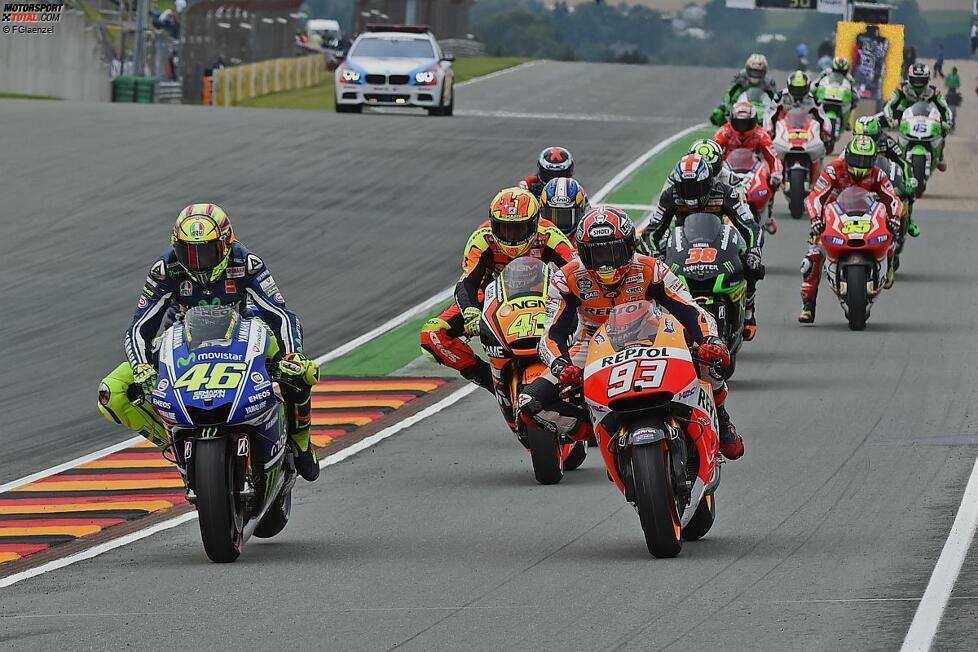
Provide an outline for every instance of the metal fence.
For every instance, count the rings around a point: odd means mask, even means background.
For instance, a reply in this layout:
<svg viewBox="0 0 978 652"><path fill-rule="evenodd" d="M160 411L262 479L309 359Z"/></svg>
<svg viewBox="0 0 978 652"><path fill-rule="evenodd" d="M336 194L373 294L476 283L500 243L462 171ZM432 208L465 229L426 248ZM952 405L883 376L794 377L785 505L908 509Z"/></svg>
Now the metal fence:
<svg viewBox="0 0 978 652"><path fill-rule="evenodd" d="M193 3L183 12L181 30L182 45L180 63L184 99L197 102L202 98L204 75L216 68L292 56L296 49L295 38L301 0L203 0Z"/></svg>

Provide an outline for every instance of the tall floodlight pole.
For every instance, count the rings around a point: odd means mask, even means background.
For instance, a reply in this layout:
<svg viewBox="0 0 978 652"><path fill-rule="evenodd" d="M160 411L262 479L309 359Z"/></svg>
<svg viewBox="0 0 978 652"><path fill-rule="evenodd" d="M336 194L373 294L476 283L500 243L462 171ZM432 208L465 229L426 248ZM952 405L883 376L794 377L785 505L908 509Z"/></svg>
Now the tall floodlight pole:
<svg viewBox="0 0 978 652"><path fill-rule="evenodd" d="M144 39L145 23L147 12L147 0L137 0L137 14L135 32L134 68L133 74L137 76L142 76L144 68Z"/></svg>

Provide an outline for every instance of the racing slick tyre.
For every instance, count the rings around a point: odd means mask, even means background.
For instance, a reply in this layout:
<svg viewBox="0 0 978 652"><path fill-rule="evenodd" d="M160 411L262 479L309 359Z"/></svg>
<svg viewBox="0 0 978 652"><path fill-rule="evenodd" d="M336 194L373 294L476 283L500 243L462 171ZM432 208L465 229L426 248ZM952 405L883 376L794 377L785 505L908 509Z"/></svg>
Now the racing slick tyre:
<svg viewBox="0 0 978 652"><path fill-rule="evenodd" d="M790 170L788 180L789 198L789 208L792 219L800 219L804 213L805 185L808 174L806 170L798 168Z"/></svg>
<svg viewBox="0 0 978 652"><path fill-rule="evenodd" d="M335 105L335 113L362 113L363 109L363 104L341 104L337 102Z"/></svg>
<svg viewBox="0 0 978 652"><path fill-rule="evenodd" d="M691 520L683 530L683 539L690 541L695 541L700 539L708 533L715 521L716 511L716 501L715 496L711 493L703 496Z"/></svg>
<svg viewBox="0 0 978 652"><path fill-rule="evenodd" d="M661 440L654 443L630 447L631 456L632 476L635 492L635 505L640 519L648 550L655 558L670 558L678 555L682 547L682 535L679 516L677 512L669 466L669 454L667 441Z"/></svg>
<svg viewBox="0 0 978 652"><path fill-rule="evenodd" d="M917 155L911 157L911 167L913 178L917 180L917 185L914 191L915 198L918 199L923 195L926 189L927 178L926 175L926 158L922 155Z"/></svg>
<svg viewBox="0 0 978 652"><path fill-rule="evenodd" d="M535 478L540 484L549 485L559 483L563 476L563 468L559 443L555 434L543 428L529 427L527 431L527 438L529 445L532 464Z"/></svg>
<svg viewBox="0 0 978 652"><path fill-rule="evenodd" d="M287 524L290 516L292 504L292 494L291 489L287 491L283 491L275 501L269 508L265 515L255 529L253 535L259 538L270 538L281 532Z"/></svg>
<svg viewBox="0 0 978 652"><path fill-rule="evenodd" d="M850 330L861 331L865 329L866 323L868 302L866 268L860 265L851 265L846 268L846 280L847 284L846 291L847 317Z"/></svg>
<svg viewBox="0 0 978 652"><path fill-rule="evenodd" d="M240 503L235 485L236 458L228 453L227 440L223 438L199 439L194 447L194 465L196 506L203 545L208 558L217 563L226 563L236 561L243 546L243 507Z"/></svg>
<svg viewBox="0 0 978 652"><path fill-rule="evenodd" d="M563 463L563 470L568 471L575 470L581 466L585 460L587 455L587 444L582 441L578 441L573 447Z"/></svg>

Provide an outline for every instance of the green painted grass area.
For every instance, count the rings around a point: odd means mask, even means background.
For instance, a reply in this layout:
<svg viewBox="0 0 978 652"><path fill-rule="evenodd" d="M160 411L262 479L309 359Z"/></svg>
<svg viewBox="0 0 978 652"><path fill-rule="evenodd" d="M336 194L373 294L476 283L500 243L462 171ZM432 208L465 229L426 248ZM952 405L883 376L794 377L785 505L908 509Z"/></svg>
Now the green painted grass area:
<svg viewBox="0 0 978 652"><path fill-rule="evenodd" d="M420 356L420 329L426 318L421 318L405 324L381 337L370 342L341 358L324 365L321 370L322 376L384 376L400 369Z"/></svg>
<svg viewBox="0 0 978 652"><path fill-rule="evenodd" d="M243 100L235 105L244 107L334 111L335 88L333 74L329 73L320 84L307 88L277 93ZM460 83L467 80L521 64L531 60L525 57L460 57L452 64L455 71L455 82Z"/></svg>
<svg viewBox="0 0 978 652"><path fill-rule="evenodd" d="M606 203L639 204L651 204L657 199L663 185L671 170L681 156L687 152L691 143L697 139L710 137L715 133L713 129L705 128L694 132L679 140L648 162L607 197Z"/></svg>
<svg viewBox="0 0 978 652"><path fill-rule="evenodd" d="M419 333L421 326L429 317L423 317L407 323L339 359L324 365L321 372L323 376L379 376L391 374L420 357ZM692 141L712 134L712 130L705 129L693 133L675 143L643 166L618 189L608 196L608 202L648 204L655 199L676 161L688 148ZM633 219L640 219L642 214L632 214Z"/></svg>
<svg viewBox="0 0 978 652"><path fill-rule="evenodd" d="M62 98L51 96L36 95L13 93L0 93L0 99L19 99L42 100L49 100L60 101Z"/></svg>

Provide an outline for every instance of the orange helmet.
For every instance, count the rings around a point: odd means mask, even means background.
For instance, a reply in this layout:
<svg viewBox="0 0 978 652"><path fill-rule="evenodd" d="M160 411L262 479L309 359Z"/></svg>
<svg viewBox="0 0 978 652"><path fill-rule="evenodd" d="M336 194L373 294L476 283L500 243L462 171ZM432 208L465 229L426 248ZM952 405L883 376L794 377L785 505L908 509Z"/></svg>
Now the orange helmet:
<svg viewBox="0 0 978 652"><path fill-rule="evenodd" d="M523 255L529 251L538 232L540 213L539 202L530 191L515 187L502 190L492 200L489 211L489 217L493 236L500 249L509 257L516 258Z"/></svg>

